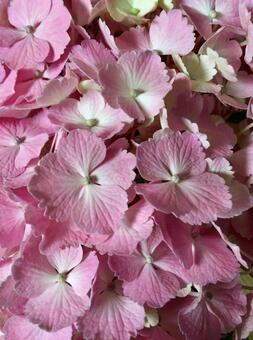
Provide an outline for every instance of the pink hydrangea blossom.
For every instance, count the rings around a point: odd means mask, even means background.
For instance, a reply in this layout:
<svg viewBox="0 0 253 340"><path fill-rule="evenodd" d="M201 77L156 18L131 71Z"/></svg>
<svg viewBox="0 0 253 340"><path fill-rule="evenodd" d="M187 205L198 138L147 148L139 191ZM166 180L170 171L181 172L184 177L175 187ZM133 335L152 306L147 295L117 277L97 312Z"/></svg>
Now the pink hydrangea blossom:
<svg viewBox="0 0 253 340"><path fill-rule="evenodd" d="M176 270L178 264L176 258L167 245L164 243L162 234L160 230L156 229L146 241L142 241L137 250L131 256L113 256L109 258L109 266L123 282L123 290L125 294L135 301L141 304L146 304L152 307L162 307L170 299L176 296L177 292L180 288L180 280L173 274Z"/></svg>
<svg viewBox="0 0 253 340"><path fill-rule="evenodd" d="M132 170L135 165L135 156L123 150L112 149L107 151L103 141L89 131L76 129L70 132L68 136L62 139L56 153L49 154L42 159L39 166L36 169L36 174L31 180L29 187L32 194L40 200L40 207L44 209L47 215L59 221L63 221L72 218L77 225L89 232L99 231L103 233L109 232L118 228L118 223L127 207L127 196L126 191L130 186L135 176Z"/></svg>
<svg viewBox="0 0 253 340"><path fill-rule="evenodd" d="M99 74L101 84L103 87L103 93L108 102L111 106L116 108L120 107L131 117L136 119L140 122L154 117L164 105L163 99L171 88L171 84L168 82L171 80L164 68L164 65L161 61L160 57L149 52L136 52L134 51L126 53L119 58L117 64L110 64L101 70ZM113 79L110 78L113 74Z"/></svg>
<svg viewBox="0 0 253 340"><path fill-rule="evenodd" d="M152 50L163 55L170 55L174 54L185 55L189 53L193 49L194 41L193 26L189 25L186 18L183 17L181 11L177 9L168 12L162 11L159 16L155 17L151 24L148 32L144 29L140 27L134 28L122 34L116 41L120 50L133 50L137 49L146 50ZM181 30L177 30L178 26L180 26ZM175 34L171 35L172 30Z"/></svg>
<svg viewBox="0 0 253 340"><path fill-rule="evenodd" d="M198 140L194 135L187 132L182 134L178 133L168 134L159 139L155 139L142 143L137 150L137 166L142 176L152 183L138 184L136 188L137 192L142 195L157 209L166 213L172 213L179 217L185 222L192 224L199 224L217 219L219 212L225 211L231 208L231 197L223 179L215 174L210 173L206 171L206 165L205 156Z"/></svg>
<svg viewBox="0 0 253 340"><path fill-rule="evenodd" d="M219 281L228 282L232 280L237 276L239 265L233 253L228 249L226 244L220 237L214 228L206 226L194 227L183 223L172 215L166 215L158 212L154 218L161 228L166 242L170 247L182 265L186 268L183 270L178 266L180 274L179 276L185 280L185 282L193 282L202 286L211 283L215 283Z"/></svg>
<svg viewBox="0 0 253 340"><path fill-rule="evenodd" d="M253 4L250 0L0 0L0 339L15 340L71 340L216 340L231 338L241 340L252 335L253 237Z"/></svg>
<svg viewBox="0 0 253 340"><path fill-rule="evenodd" d="M70 39L66 31L69 28L71 17L69 13L60 0L47 0L42 2L37 0L12 0L9 5L7 13L9 22L8 26L0 27L0 46L9 48L5 59L9 66L14 69L28 68L46 60L57 60L63 52Z"/></svg>
<svg viewBox="0 0 253 340"><path fill-rule="evenodd" d="M2 165L1 170L1 175L4 177L8 177L13 173L21 171L31 160L38 157L40 153L42 148L48 139L48 134L44 131L39 126L35 126L32 119L28 118L27 120L22 120L18 121L12 120L7 120L3 122L0 127L0 134L1 138L0 143L0 160Z"/></svg>
<svg viewBox="0 0 253 340"><path fill-rule="evenodd" d="M89 308L89 299L87 294L89 291L98 266L98 260L94 253L90 252L82 261L83 255L83 251L81 247L75 248L72 247L57 251L47 256L47 257L39 253L38 247L40 239L31 238L26 245L22 257L15 262L13 269L13 275L16 282L15 287L16 291L22 296L28 298L25 308L25 314L31 322L39 325L44 329L48 331L56 331L71 325L80 316Z"/></svg>
<svg viewBox="0 0 253 340"><path fill-rule="evenodd" d="M64 127L69 130L78 128L81 129L88 129L103 139L107 139L110 138L121 131L126 124L130 121L129 117L120 109L114 109L107 104L101 94L95 91L89 91L87 94L83 95L80 101L73 99L67 99L60 104L54 107L50 110L49 117L53 123L57 124Z"/></svg>
<svg viewBox="0 0 253 340"><path fill-rule="evenodd" d="M115 340L121 340L130 339L131 335L135 336L138 330L142 329L144 326L144 318L145 314L144 307L133 301L122 294L122 289L120 281L113 279L113 274L106 266L105 262L101 261L97 279L93 288L93 297L90 310L85 314L82 320L83 336L94 340L100 338L105 338ZM108 321L108 315L110 315L110 319Z"/></svg>

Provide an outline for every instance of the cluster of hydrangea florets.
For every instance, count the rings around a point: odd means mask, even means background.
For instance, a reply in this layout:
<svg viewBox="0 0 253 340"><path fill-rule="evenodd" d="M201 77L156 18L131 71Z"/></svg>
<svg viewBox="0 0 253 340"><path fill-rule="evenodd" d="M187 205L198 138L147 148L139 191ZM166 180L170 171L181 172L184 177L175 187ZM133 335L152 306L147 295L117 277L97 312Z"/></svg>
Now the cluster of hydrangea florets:
<svg viewBox="0 0 253 340"><path fill-rule="evenodd" d="M0 0L0 293L0 339L12 340L218 340L227 338L238 340L253 336L253 27L253 0Z"/></svg>

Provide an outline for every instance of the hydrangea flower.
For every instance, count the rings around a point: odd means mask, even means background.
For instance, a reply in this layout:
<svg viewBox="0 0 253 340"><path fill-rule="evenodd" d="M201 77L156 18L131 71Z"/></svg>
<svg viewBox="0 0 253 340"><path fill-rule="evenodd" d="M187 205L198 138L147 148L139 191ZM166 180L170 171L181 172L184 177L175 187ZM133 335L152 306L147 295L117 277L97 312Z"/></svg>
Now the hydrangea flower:
<svg viewBox="0 0 253 340"><path fill-rule="evenodd" d="M73 99L67 99L60 104L51 108L49 115L50 120L54 123L64 127L69 130L76 129L88 129L103 139L108 139L121 131L127 122L131 122L129 118L121 109L114 109L107 104L101 94L95 91L89 91L87 94L83 95L80 101Z"/></svg>
<svg viewBox="0 0 253 340"><path fill-rule="evenodd" d="M7 13L8 15L8 26L0 27L0 46L4 47L8 47L7 53L5 60L11 68L17 69L33 67L37 64L46 60L57 60L64 51L70 39L67 33L71 20L71 16L60 0L46 0L42 2L37 0L12 0L9 5Z"/></svg>
<svg viewBox="0 0 253 340"><path fill-rule="evenodd" d="M135 187L137 192L145 197L145 199L157 209L166 213L172 213L184 221L191 224L199 224L217 219L219 212L225 211L231 209L231 196L228 189L223 179L217 175L206 171L206 165L205 156L198 140L195 135L187 132L183 133L178 132L171 134L166 134L164 137L144 142L137 148L137 166L142 176L152 183L139 184Z"/></svg>
<svg viewBox="0 0 253 340"><path fill-rule="evenodd" d="M140 122L154 117L164 105L163 99L171 88L171 84L168 82L171 80L164 68L165 65L162 63L160 57L149 52L134 52L126 53L119 58L117 64L109 64L99 72L101 85L104 87L102 92L110 105L116 108L120 107L131 117ZM113 80L111 78L113 74Z"/></svg>
<svg viewBox="0 0 253 340"><path fill-rule="evenodd" d="M35 339L92 340L217 340L229 337L238 340L251 336L253 329L252 307L253 173L253 5L251 0L0 0L0 339L15 340Z"/></svg>
<svg viewBox="0 0 253 340"><path fill-rule="evenodd" d="M122 217L124 212L127 208L127 196L126 191L130 186L135 176L132 170L135 166L135 156L123 150L111 148L107 150L102 140L89 131L76 129L70 132L68 136L62 139L56 153L49 154L44 157L36 169L36 174L31 180L29 187L31 192L40 202L40 206L50 218L54 218L58 221L64 221L71 218L78 227L82 228L90 233L98 231L102 233L107 233L117 229L119 221ZM118 172L121 167L122 171Z"/></svg>
<svg viewBox="0 0 253 340"><path fill-rule="evenodd" d="M21 296L29 298L24 308L26 317L32 322L40 326L47 331L57 331L65 327L69 326L89 308L89 298L87 294L91 287L92 281L96 273L98 262L96 255L92 252L86 255L83 261L83 251L81 246L75 248L71 247L59 250L47 256L40 254L38 248L40 238L30 238L24 250L22 258L17 259L13 267L13 276L15 280L15 289Z"/></svg>

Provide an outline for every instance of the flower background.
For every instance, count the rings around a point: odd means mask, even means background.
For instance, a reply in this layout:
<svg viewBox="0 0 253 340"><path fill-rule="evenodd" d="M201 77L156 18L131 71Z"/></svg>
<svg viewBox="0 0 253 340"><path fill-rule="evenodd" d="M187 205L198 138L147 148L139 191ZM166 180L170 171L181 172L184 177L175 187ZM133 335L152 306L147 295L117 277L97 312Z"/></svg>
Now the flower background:
<svg viewBox="0 0 253 340"><path fill-rule="evenodd" d="M247 0L0 0L0 338L8 340L146 340L188 340L253 339L253 189L253 1Z"/></svg>

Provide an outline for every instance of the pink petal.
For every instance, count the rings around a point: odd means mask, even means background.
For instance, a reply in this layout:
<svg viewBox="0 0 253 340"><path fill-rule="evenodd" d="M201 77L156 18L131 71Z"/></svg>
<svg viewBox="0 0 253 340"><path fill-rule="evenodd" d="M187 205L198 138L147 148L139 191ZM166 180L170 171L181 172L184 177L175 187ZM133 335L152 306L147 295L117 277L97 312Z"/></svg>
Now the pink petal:
<svg viewBox="0 0 253 340"><path fill-rule="evenodd" d="M6 340L15 340L13 339L25 340L29 339L29 337L35 340L69 340L72 335L72 328L70 327L64 328L56 332L48 332L42 329L37 325L32 323L24 317L18 316L13 316L7 320L4 327L5 336Z"/></svg>
<svg viewBox="0 0 253 340"><path fill-rule="evenodd" d="M136 161L135 156L131 153L127 153L126 150L120 150L109 148L105 159L102 164L97 167L91 174L97 178L97 182L102 185L118 185L124 189L128 189L131 185L135 177L135 173L132 169L135 167Z"/></svg>
<svg viewBox="0 0 253 340"><path fill-rule="evenodd" d="M75 66L83 73L83 75L97 82L98 80L98 72L103 66L107 64L111 64L115 62L115 58L113 55L103 44L91 39L92 40L86 40L82 42L81 46L77 45L73 47L71 52L70 59Z"/></svg>
<svg viewBox="0 0 253 340"><path fill-rule="evenodd" d="M236 171L242 176L248 177L249 176L253 174L253 143L251 143L246 146L235 152L230 159L230 161Z"/></svg>
<svg viewBox="0 0 253 340"><path fill-rule="evenodd" d="M246 297L242 291L241 286L234 281L226 284L220 284L216 286L212 286L212 285L205 287L205 291L212 294L212 300L208 301L208 305L212 313L213 313L219 318L222 328L222 332L227 332L231 329L236 325L240 324L242 320L241 316L245 314L246 310Z"/></svg>
<svg viewBox="0 0 253 340"><path fill-rule="evenodd" d="M47 255L48 262L50 263L52 267L53 267L60 273L68 272L69 271L75 267L81 262L83 255L83 251L81 246L77 247L66 247L65 249L61 249L51 254Z"/></svg>
<svg viewBox="0 0 253 340"><path fill-rule="evenodd" d="M135 280L128 282L123 283L124 294L128 296L133 300L141 304L147 303L147 305L151 306L156 308L161 307L172 298L176 296L176 294L179 289L179 283L176 277L172 274L159 269L159 268L155 270L152 265L146 264L139 275Z"/></svg>
<svg viewBox="0 0 253 340"><path fill-rule="evenodd" d="M23 297L33 297L38 295L44 292L48 288L50 288L56 284L57 273L47 260L47 258L39 253L38 247L40 239L31 238L27 244L22 258L18 258L15 262L12 269L14 278L16 282L15 287L16 291Z"/></svg>
<svg viewBox="0 0 253 340"><path fill-rule="evenodd" d="M8 27L0 27L0 41L1 47L6 47L6 52L8 52L8 51L7 47L9 47L16 43L18 41L24 38L26 35L24 31L16 30L15 28L6 26ZM6 59L6 56L5 57Z"/></svg>
<svg viewBox="0 0 253 340"><path fill-rule="evenodd" d="M203 336L207 340L219 339L221 331L220 330L220 323L217 317L208 311L206 304L204 302L200 302L197 307L191 310L187 313L183 313L179 314L179 325L180 329L186 337L188 339L203 340Z"/></svg>
<svg viewBox="0 0 253 340"><path fill-rule="evenodd" d="M65 327L70 326L74 322L85 312L89 305L87 296L82 296L76 295L72 287L71 287L65 283L60 282L53 284L55 285L46 290L42 294L37 297L30 299L27 303L25 307L25 314L31 322L38 324L42 328L48 331L57 331Z"/></svg>
<svg viewBox="0 0 253 340"><path fill-rule="evenodd" d="M52 3L50 12L48 16L41 23L37 28L34 34L38 39L44 40L49 43L53 50L53 56L51 61L57 60L63 53L65 48L70 40L70 38L67 32L70 25L71 19L70 14L67 9L60 0L52 0L51 3Z"/></svg>
<svg viewBox="0 0 253 340"><path fill-rule="evenodd" d="M40 40L38 38L28 35L24 39L20 40L10 47L8 51L7 50L6 61L7 65L9 65L11 69L32 68L38 63L43 62L49 54L49 45L46 41Z"/></svg>
<svg viewBox="0 0 253 340"><path fill-rule="evenodd" d="M80 264L71 271L68 275L66 282L70 284L73 288L76 294L80 296L83 296L87 294L91 288L93 281L99 265L98 259L94 252L90 252Z"/></svg>
<svg viewBox="0 0 253 340"><path fill-rule="evenodd" d="M93 340L97 339L100 337L112 340L124 340L136 335L138 330L144 328L144 317L145 313L143 307L132 301L128 297L121 296L112 292L113 293L106 293L97 296L94 300L90 310L87 311L82 321L83 329L83 336Z"/></svg>
<svg viewBox="0 0 253 340"><path fill-rule="evenodd" d="M42 235L42 239L39 246L40 252L43 254L49 254L66 247L76 247L80 244L85 244L87 239L87 235L79 228L73 225L74 224L69 222L63 223L58 223L54 220L49 219L43 215L43 211L41 209L30 206L26 209L26 222L32 225L35 231L36 235Z"/></svg>
<svg viewBox="0 0 253 340"><path fill-rule="evenodd" d="M156 209L165 213L173 213L179 216L188 212L193 208L190 202L181 190L179 186L172 182L173 183L167 182L162 183L137 184L136 188L136 192L141 195Z"/></svg>
<svg viewBox="0 0 253 340"><path fill-rule="evenodd" d="M24 219L25 206L18 202L13 200L9 197L7 192L1 188L0 195L0 245L3 247L11 248L19 245L23 237L25 229L25 217Z"/></svg>
<svg viewBox="0 0 253 340"><path fill-rule="evenodd" d="M153 49L164 55L172 55L174 54L185 55L191 52L194 46L195 38L193 31L193 26L189 25L187 19L182 16L182 11L178 10L172 10L168 12L162 11L159 16L155 17L151 24L150 29L150 38ZM180 29L177 28L180 27ZM173 34L170 33L173 32Z"/></svg>
<svg viewBox="0 0 253 340"><path fill-rule="evenodd" d="M183 135L178 132L172 135L168 135L158 140L152 140L142 143L137 150L137 166L142 176L146 179L151 181L164 180L169 180L171 176L176 175L180 176L181 174L184 176L189 174L193 175L197 175L203 172L205 168L204 154L197 137L193 134L186 132Z"/></svg>
<svg viewBox="0 0 253 340"><path fill-rule="evenodd" d="M227 82L227 83L224 89L224 93L230 96L238 98L248 98L252 96L253 86L253 75L247 73L243 71L239 71L237 75L237 79L239 79L235 82Z"/></svg>
<svg viewBox="0 0 253 340"><path fill-rule="evenodd" d="M116 37L116 43L120 50L123 52L139 49L145 51L152 50L152 46L150 40L149 33L147 29L143 27L135 27L133 28L132 28L128 31L123 32L117 39Z"/></svg>
<svg viewBox="0 0 253 340"><path fill-rule="evenodd" d="M22 105L21 107L24 108L34 109L47 107L49 106L56 105L60 103L74 92L78 83L78 79L75 77L62 77L64 78L54 79L47 83L41 94L37 99L38 100L34 103L30 103Z"/></svg>
<svg viewBox="0 0 253 340"><path fill-rule="evenodd" d="M231 196L228 188L225 184L224 180L220 177L216 175L208 173L205 173L198 177L194 177L190 179L183 182L179 186L185 196L191 201L192 207L192 211L180 217L184 222L192 224L199 224L202 222L207 223L212 220L216 220L220 212L226 211L232 208Z"/></svg>
<svg viewBox="0 0 253 340"><path fill-rule="evenodd" d="M101 243L96 244L96 247L100 252L105 253L121 255L125 255L133 253L136 248L138 243L143 240L147 238L150 234L152 230L153 222L150 216L153 212L153 208L143 200L142 200L137 203L131 206L126 212L123 219L121 221L118 229L115 230L114 233Z"/></svg>
<svg viewBox="0 0 253 340"><path fill-rule="evenodd" d="M8 15L10 23L14 26L21 29L25 28L27 26L36 26L47 17L51 8L51 0L47 0L43 1L43 3L39 0L13 0L10 5L8 9Z"/></svg>
<svg viewBox="0 0 253 340"><path fill-rule="evenodd" d="M11 71L5 79L1 84L0 93L0 103L4 102L6 100L10 97L15 93L14 87L16 82L17 74L15 71Z"/></svg>

